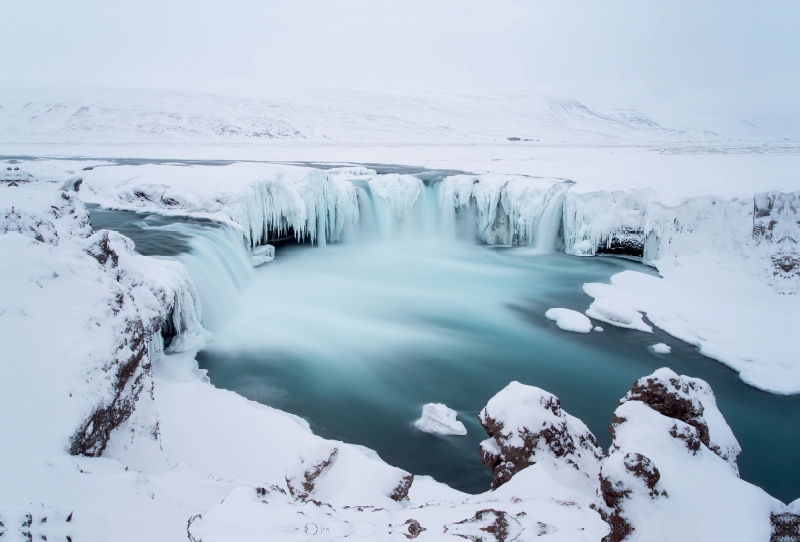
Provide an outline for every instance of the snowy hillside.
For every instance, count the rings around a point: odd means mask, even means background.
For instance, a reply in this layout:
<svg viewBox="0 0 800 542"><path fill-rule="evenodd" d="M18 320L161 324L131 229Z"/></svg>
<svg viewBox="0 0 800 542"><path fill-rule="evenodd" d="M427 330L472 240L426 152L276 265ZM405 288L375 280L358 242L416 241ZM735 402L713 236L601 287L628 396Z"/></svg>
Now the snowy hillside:
<svg viewBox="0 0 800 542"><path fill-rule="evenodd" d="M496 94L451 94L417 93L395 94L329 90L272 89L253 99L198 93L146 90L24 91L0 90L0 143L221 143L240 142L260 143L282 141L345 143L480 143L525 141L544 144L575 143L617 144L651 142L671 143L779 141L783 140L745 122L685 121L661 124L636 110L595 111L575 100L522 93Z"/></svg>

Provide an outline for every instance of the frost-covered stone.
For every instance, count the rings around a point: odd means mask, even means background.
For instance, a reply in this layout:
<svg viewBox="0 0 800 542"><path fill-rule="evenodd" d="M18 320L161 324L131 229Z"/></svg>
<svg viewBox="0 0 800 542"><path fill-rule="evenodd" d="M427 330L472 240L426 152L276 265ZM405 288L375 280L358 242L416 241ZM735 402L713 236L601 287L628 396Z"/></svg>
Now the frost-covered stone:
<svg viewBox="0 0 800 542"><path fill-rule="evenodd" d="M561 308L552 308L545 312L545 317L556 322L556 324L559 328L564 330L582 333L588 333L592 330L593 326L589 318L578 312L573 310Z"/></svg>
<svg viewBox="0 0 800 542"><path fill-rule="evenodd" d="M479 420L490 437L481 443L482 462L493 471L492 488L497 488L510 480L518 471L545 459L554 460L585 474L587 478L596 478L598 462L602 455L595 437L581 421L564 412L557 397L539 388L512 382L491 399L479 415Z"/></svg>
<svg viewBox="0 0 800 542"><path fill-rule="evenodd" d="M427 433L447 435L467 435L467 430L463 423L456 419L457 412L443 404L437 403L430 403L423 406L421 418L415 421L414 426L419 430Z"/></svg>
<svg viewBox="0 0 800 542"><path fill-rule="evenodd" d="M730 464L738 475L737 458L741 452L741 448L732 431L725 421L716 404L715 396L709 385L702 380L678 375L668 368L663 368L656 371L651 375L638 380L619 403L623 404L628 401L641 401L654 410L666 416L683 422L697 429L700 441L711 450Z"/></svg>
<svg viewBox="0 0 800 542"><path fill-rule="evenodd" d="M603 460L599 480L597 508L611 528L604 542L634 541L707 540L768 540L772 530L771 515L787 508L758 488L739 479L735 461L740 448L716 406L711 390L703 381L677 375L669 369L660 369L652 375L638 380L616 410L609 430L613 439L607 458Z"/></svg>

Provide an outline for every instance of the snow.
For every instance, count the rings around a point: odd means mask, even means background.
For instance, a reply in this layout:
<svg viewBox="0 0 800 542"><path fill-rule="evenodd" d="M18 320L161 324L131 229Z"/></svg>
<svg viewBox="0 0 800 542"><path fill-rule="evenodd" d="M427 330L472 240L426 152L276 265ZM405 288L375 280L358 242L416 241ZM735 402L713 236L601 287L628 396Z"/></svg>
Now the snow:
<svg viewBox="0 0 800 542"><path fill-rule="evenodd" d="M800 319L800 309L795 296L780 294L758 275L753 276L730 264L730 260L712 252L674 259L660 260L657 265L662 278L636 272L626 271L613 276L610 284L587 284L584 288L589 295L605 299L614 299L646 314L649 321L678 339L698 347L702 354L722 362L738 372L743 381L758 388L780 394L800 393L800 358L797 354L800 340L792 330L792 323Z"/></svg>
<svg viewBox="0 0 800 542"><path fill-rule="evenodd" d="M433 144L448 142L507 142L510 137L520 138L519 143L558 143L693 142L733 143L739 141L778 142L782 139L757 129L749 133L736 124L715 123L710 130L708 121L668 121L663 126L640 112L629 110L596 111L571 98L542 96L530 93L442 93L420 92L391 93L271 88L255 99L187 92L124 89L114 90L17 90L9 88L0 93L0 105L4 113L0 127L4 142L73 142L145 144L171 143L218 144L232 143L325 142L401 144L411 142Z"/></svg>
<svg viewBox="0 0 800 542"><path fill-rule="evenodd" d="M422 408L422 413L421 418L414 422L414 426L419 430L428 433L446 435L467 435L467 430L463 423L456 419L457 412L440 403L427 403Z"/></svg>
<svg viewBox="0 0 800 542"><path fill-rule="evenodd" d="M589 333L593 328L591 321L585 316L577 311L561 308L551 308L544 315L549 319L555 321L557 326L561 329L581 333Z"/></svg>
<svg viewBox="0 0 800 542"><path fill-rule="evenodd" d="M664 343L659 343L652 345L652 348L653 352L661 354L667 354L671 353L671 347L667 345Z"/></svg>
<svg viewBox="0 0 800 542"><path fill-rule="evenodd" d="M624 302L618 300L611 297L601 297L607 290L604 285L594 284L588 284L583 287L587 294L596 298L586 313L590 317L620 327L639 330L639 331L652 332L652 328L644 323L641 314L632 307Z"/></svg>

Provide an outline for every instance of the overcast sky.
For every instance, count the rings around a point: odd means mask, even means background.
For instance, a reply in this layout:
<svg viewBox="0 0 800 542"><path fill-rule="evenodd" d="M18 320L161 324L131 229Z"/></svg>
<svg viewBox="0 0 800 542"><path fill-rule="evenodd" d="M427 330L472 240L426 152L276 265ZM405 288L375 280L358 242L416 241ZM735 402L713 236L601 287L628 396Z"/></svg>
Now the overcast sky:
<svg viewBox="0 0 800 542"><path fill-rule="evenodd" d="M523 90L574 97L595 108L636 108L658 116L719 116L745 119L788 136L800 135L800 1L680 0L581 1L491 0L135 0L0 0L3 35L0 41L0 71L4 85L144 87L211 91L253 95L266 85L332 86L370 90Z"/></svg>

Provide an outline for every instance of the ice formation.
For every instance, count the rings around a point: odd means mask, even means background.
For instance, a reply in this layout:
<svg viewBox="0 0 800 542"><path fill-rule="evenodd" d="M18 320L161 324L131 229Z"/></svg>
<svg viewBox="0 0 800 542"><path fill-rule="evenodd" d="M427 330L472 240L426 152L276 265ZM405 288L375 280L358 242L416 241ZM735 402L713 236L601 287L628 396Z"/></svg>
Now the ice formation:
<svg viewBox="0 0 800 542"><path fill-rule="evenodd" d="M545 312L546 318L555 321L557 326L561 329L581 333L589 333L593 328L591 321L585 316L577 311L561 308L552 308Z"/></svg>
<svg viewBox="0 0 800 542"><path fill-rule="evenodd" d="M358 207L354 185L318 169L247 163L235 163L225 166L161 166L151 165L96 168L83 175L82 198L112 208L178 214L206 216L232 224L240 230L247 245L254 249L274 239L293 237L321 245L341 240L346 228L358 221Z"/></svg>
<svg viewBox="0 0 800 542"><path fill-rule="evenodd" d="M603 285L595 284L588 284L583 287L587 293L595 298L590 307L586 312L589 317L620 327L639 330L639 331L652 332L652 327L644 323L641 313L636 310L625 302L609 297L602 297Z"/></svg>
<svg viewBox="0 0 800 542"><path fill-rule="evenodd" d="M457 412L440 403L429 403L422 406L422 414L420 418L414 422L414 426L419 430L428 433L446 435L467 435L467 430L463 423L456 419Z"/></svg>
<svg viewBox="0 0 800 542"><path fill-rule="evenodd" d="M476 236L488 244L513 245L530 245L544 252L554 251L558 241L562 217L561 207L571 183L556 180L500 175L457 175L446 178L439 187L439 203L447 215L453 213L451 220L462 220L471 210L474 214Z"/></svg>
<svg viewBox="0 0 800 542"><path fill-rule="evenodd" d="M659 343L652 345L652 350L656 353L663 354L667 354L671 353L671 347L667 345L664 343Z"/></svg>

